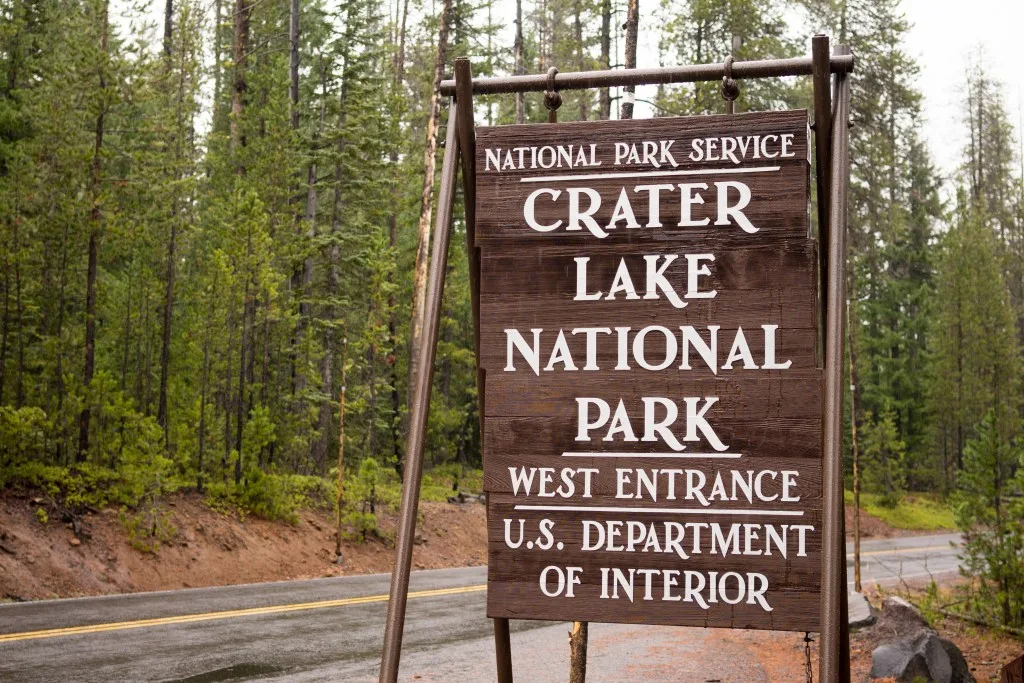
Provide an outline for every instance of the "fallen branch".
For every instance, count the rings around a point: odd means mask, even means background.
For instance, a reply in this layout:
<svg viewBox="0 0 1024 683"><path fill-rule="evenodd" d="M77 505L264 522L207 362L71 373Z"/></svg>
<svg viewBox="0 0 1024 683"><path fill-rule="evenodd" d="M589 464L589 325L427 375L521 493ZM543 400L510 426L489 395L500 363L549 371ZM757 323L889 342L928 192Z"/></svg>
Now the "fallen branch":
<svg viewBox="0 0 1024 683"><path fill-rule="evenodd" d="M1024 637L1024 629L997 624L992 623L982 619L944 609L937 609L932 611L934 611L941 615L978 626L984 627L1004 632L1019 637ZM920 609L919 605L915 606Z"/></svg>

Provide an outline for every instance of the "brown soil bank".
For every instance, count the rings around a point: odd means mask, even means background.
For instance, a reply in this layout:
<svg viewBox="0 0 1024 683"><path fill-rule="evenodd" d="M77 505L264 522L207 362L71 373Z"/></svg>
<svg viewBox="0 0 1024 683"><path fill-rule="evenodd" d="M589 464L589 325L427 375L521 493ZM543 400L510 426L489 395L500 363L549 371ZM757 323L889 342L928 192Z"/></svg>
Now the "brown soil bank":
<svg viewBox="0 0 1024 683"><path fill-rule="evenodd" d="M133 547L115 508L82 515L78 534L54 515L44 526L35 515L41 501L30 494L1 493L0 498L0 599L24 600L199 587L392 571L393 565L393 543L372 537L361 543L343 543L344 562L340 567L333 562L335 545L332 520L324 512L304 511L297 525L229 515L210 509L197 494L183 494L170 497L165 504L176 533L154 552L143 552ZM484 564L486 560L485 506L478 503L455 504L422 503L414 559L415 568L435 568ZM382 534L390 536L394 527L395 515L378 514Z"/></svg>
<svg viewBox="0 0 1024 683"><path fill-rule="evenodd" d="M304 511L297 526L213 511L197 494L177 494L164 503L176 533L152 553L133 547L116 509L85 513L78 521L78 533L51 510L46 525L35 516L44 501L30 493L0 492L0 599L25 600L198 587L391 571L393 567L393 543L374 536L361 543L346 542L343 547L344 564L335 565L333 521L323 512ZM485 564L486 560L485 506L475 502L462 504L422 503L414 559L414 568L437 568ZM865 537L881 537L913 533L892 528L862 512L862 527ZM396 519L394 513L378 514L382 535L391 537ZM852 529L852 517L847 510L847 526Z"/></svg>

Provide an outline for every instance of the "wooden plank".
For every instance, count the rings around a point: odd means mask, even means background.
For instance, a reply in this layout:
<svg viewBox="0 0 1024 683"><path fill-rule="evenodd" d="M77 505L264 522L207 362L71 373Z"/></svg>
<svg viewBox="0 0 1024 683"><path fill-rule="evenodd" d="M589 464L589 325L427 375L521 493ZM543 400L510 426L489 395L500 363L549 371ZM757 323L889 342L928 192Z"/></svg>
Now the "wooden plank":
<svg viewBox="0 0 1024 683"><path fill-rule="evenodd" d="M810 239L788 239L770 247L740 242L739 246L713 242L666 243L671 249L651 250L647 244L588 244L584 246L532 245L514 248L491 249L484 252L482 264L489 277L480 284L483 296L500 296L520 293L575 296L577 287L577 258L587 258L586 269L588 292L609 291L622 259L632 280L642 295L646 287L646 263L643 255L660 254L676 254L677 258L664 272L665 277L682 298L687 289L689 269L685 254L714 254L714 261L700 260L697 266L707 266L712 274L699 276L698 285L701 291L716 290L724 294L734 290L785 289L815 287L814 271L815 245Z"/></svg>
<svg viewBox="0 0 1024 683"><path fill-rule="evenodd" d="M517 329L531 345L533 340L531 329L541 327L539 350L542 377L563 371L563 363L553 364L554 371L543 370L548 366L561 327L544 326L557 312L536 312L529 316L514 318L493 317L492 311L487 311L482 320L480 365L489 371L488 381L499 371L504 372L509 362L507 329ZM681 333L672 321L650 318L635 321L627 335L625 363L629 370L616 371L619 361L617 334L595 336L595 363L599 369L613 373L632 372L653 376L637 364L633 351L633 340L640 328L646 325L668 323L676 337L676 359L671 367L679 367L682 363ZM817 366L817 337L815 328L780 328L775 335L776 362L792 361L792 370L811 369ZM625 322L599 318L563 320L564 338L574 366L581 369L587 365L587 337L586 333L572 334L572 329L586 327L618 327ZM733 362L731 371L724 369L738 334L738 327L724 327L717 331L718 344L715 364L721 377L730 373L738 378L752 370L740 370L741 362ZM652 332L645 336L643 347L646 362L655 365L665 362L667 341L663 332ZM743 331L754 364L763 365L765 357L765 333L760 327ZM690 351L690 368L694 375L714 376L711 370L694 351ZM514 350L512 367L525 373L530 371L519 350ZM710 346L710 333L705 326L697 331ZM757 319L754 323L771 323L766 319ZM780 371L759 370L766 374Z"/></svg>
<svg viewBox="0 0 1024 683"><path fill-rule="evenodd" d="M576 419L577 407L574 397L582 396L602 398L613 404L621 397L642 394L654 396L717 396L712 415L718 420L744 418L749 420L775 418L820 419L821 411L820 370L812 370L801 373L780 373L773 377L749 376L740 381L727 377L694 377L686 371L674 369L640 376L636 373L574 373L552 374L541 382L531 373L493 373L487 388L488 417L541 417ZM627 404L627 412L631 418L641 418L641 407Z"/></svg>
<svg viewBox="0 0 1024 683"><path fill-rule="evenodd" d="M790 455L759 457L755 463L745 458L722 460L707 458L683 459L648 457L641 451L634 456L609 458L589 457L567 457L560 454L514 453L492 453L488 455L484 484L486 492L511 496L515 493L509 469L553 468L541 496L541 473L534 474L528 495L522 482L514 502L551 505L577 503L595 506L622 505L627 503L637 508L665 506L696 508L704 506L704 498L710 504L718 505L719 499L711 497L708 489L714 485L717 473L721 472L728 496L733 494L733 470L742 482L753 479L765 496L792 494L800 499L800 509L812 512L821 508L821 470L816 462ZM686 500L686 486L698 486L702 481L706 483L703 500L699 495ZM781 472L799 472L785 492ZM634 496L624 501L615 499L620 490L619 469L630 475L621 482L621 494ZM569 492L563 477L571 479L573 500L566 500L558 491ZM752 507L744 498L743 505L731 502L724 507ZM637 468L646 469L647 480L634 473ZM587 475L583 470L587 468L600 470ZM686 472L702 472L704 479ZM565 468L575 469L577 473L563 473ZM735 491L740 494L744 492L741 484ZM770 473L757 478L762 470Z"/></svg>
<svg viewBox="0 0 1024 683"><path fill-rule="evenodd" d="M484 448L484 464L487 469L492 453L560 455L565 452L584 451L619 451L641 453L655 450L666 451L671 450L660 440L653 445L649 442L602 441L605 431L597 430L593 432L594 440L584 444L576 442L577 418L543 417L510 418L489 416ZM716 434L729 450L750 458L790 456L800 458L821 459L821 419L768 418L751 420L730 420L714 426ZM702 453L713 449L698 432L699 442L685 442L689 450ZM640 439L643 432L640 416L633 418L633 428ZM682 430L676 432L681 440Z"/></svg>
<svg viewBox="0 0 1024 683"><path fill-rule="evenodd" d="M584 550L584 527L577 514L545 511L539 519L514 508L519 499L508 495L491 494L488 555L489 613L516 618L571 619L698 626L710 625L732 627L813 630L817 623L816 566L820 560L820 506L799 517L667 515L595 512L587 513L589 550ZM770 590L764 597L770 611L758 604L710 603L710 590L703 593L709 609L681 600L665 600L664 572L679 572L680 589L669 592L685 598L686 571L702 574L706 583L714 572L720 577L730 571L745 577L752 571L763 576ZM573 598L550 599L541 593L540 578L552 558L538 544L547 541L540 530L540 519L551 521L550 532L563 548L554 550L558 567L582 567ZM615 598L613 569L634 574L634 594L631 602L621 585ZM652 600L646 600L646 574L636 574L637 570L652 571ZM614 551L608 549L608 533L616 531ZM601 568L609 569L609 583L605 587ZM736 577L729 577L726 587L736 587ZM520 535L519 519L526 519ZM506 531L504 519L513 520ZM727 550L736 552L722 553L722 540ZM508 546L523 541L517 549ZM777 617L785 612L785 623ZM735 598L734 589L726 595ZM627 551L632 541L634 552ZM700 582L695 576L692 587Z"/></svg>
<svg viewBox="0 0 1024 683"><path fill-rule="evenodd" d="M488 614L495 617L809 630L818 628L822 517L822 379L818 365L817 250L808 233L809 162L806 111L734 116L478 129L476 238L481 250L479 365L487 371L483 456L488 507ZM616 571L623 577L677 577L682 587L626 601L607 594ZM649 535L649 542L624 549L589 542L596 530ZM800 552L756 553L769 530L802 538ZM701 604L696 586L682 598L686 580L718 581L729 597ZM686 558L661 534L706 531ZM746 158L708 161L689 154L696 149L736 149L743 144ZM542 578L571 570L581 572L562 593L542 591ZM712 531L744 534L742 546L712 547ZM525 537L514 542L509 534L521 523ZM746 592L734 601L741 579Z"/></svg>
<svg viewBox="0 0 1024 683"><path fill-rule="evenodd" d="M734 183L741 182L750 190L750 200L742 211L760 237L783 236L804 237L808 236L808 204L806 194L792 189L807 186L809 171L806 112L787 112L785 116L766 118L739 116L725 129L715 129L716 121L669 118L638 126L629 122L603 122L589 126L585 140L577 135L579 124L548 125L541 131L517 125L479 129L477 164L478 192L487 198L486 209L479 212L477 238L483 246L494 240L513 239L550 244L553 238L571 243L584 243L595 236L586 229L569 230L570 188L588 188L578 199L580 210L589 211L593 191L600 195L599 208L590 214L599 226L608 226L624 193L638 228L630 228L626 217L605 231L609 242L653 240L663 238L705 241L717 235L743 236L745 232L732 217L721 215L720 204L736 206L741 200ZM696 160L695 143L706 156L707 140L719 146L724 138L746 143L747 157L732 149L727 161ZM528 227L524 212L531 194L538 192L531 205L538 225L551 226L562 220L563 226L544 233ZM681 226L683 196L696 196L689 204L689 224L709 220L709 227ZM653 191L642 188L659 185L656 220L651 215ZM640 156L631 164L628 156L621 158L623 150L637 148ZM705 184L707 189L695 188L686 192L679 185ZM781 148L787 135L792 144ZM502 161L501 169L494 166L495 159ZM761 151L777 156L765 159Z"/></svg>

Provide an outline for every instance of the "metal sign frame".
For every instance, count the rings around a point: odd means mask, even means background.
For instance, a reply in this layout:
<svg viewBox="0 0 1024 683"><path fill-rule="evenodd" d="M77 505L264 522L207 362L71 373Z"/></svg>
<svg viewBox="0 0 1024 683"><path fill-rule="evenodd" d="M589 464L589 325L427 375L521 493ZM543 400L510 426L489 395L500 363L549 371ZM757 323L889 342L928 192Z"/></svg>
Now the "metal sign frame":
<svg viewBox="0 0 1024 683"><path fill-rule="evenodd" d="M821 625L819 644L819 681L848 683L850 679L842 467L842 391L845 290L847 189L849 181L850 75L854 68L854 56L847 46L838 46L830 54L829 37L820 34L812 40L812 57L740 62L645 69L590 71L473 79L469 59L456 59L454 79L442 81L439 93L451 99L427 284L422 343L419 347L406 447L406 462L396 542L396 564L391 581L379 680L383 683L396 683L398 675L423 466L423 453L459 167L462 175L475 349L480 358L480 254L475 242L475 130L472 95L534 92L657 84L798 76L812 76L819 248L820 310L823 329L823 499ZM498 683L513 682L509 620L493 618ZM486 376L477 363L477 384L481 433L486 429L484 404Z"/></svg>

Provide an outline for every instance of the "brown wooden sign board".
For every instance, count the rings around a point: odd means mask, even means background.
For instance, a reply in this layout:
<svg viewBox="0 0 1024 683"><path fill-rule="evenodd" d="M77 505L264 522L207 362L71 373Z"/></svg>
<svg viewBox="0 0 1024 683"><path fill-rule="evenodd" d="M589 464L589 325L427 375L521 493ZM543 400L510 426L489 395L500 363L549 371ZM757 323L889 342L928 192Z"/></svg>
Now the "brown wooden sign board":
<svg viewBox="0 0 1024 683"><path fill-rule="evenodd" d="M477 128L476 146L476 243L480 248L480 365L486 373L484 464L488 505L488 617L569 620L808 631L819 630L822 530L822 374L819 368L817 250L809 231L809 129L805 110L734 115Z"/></svg>

